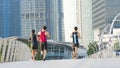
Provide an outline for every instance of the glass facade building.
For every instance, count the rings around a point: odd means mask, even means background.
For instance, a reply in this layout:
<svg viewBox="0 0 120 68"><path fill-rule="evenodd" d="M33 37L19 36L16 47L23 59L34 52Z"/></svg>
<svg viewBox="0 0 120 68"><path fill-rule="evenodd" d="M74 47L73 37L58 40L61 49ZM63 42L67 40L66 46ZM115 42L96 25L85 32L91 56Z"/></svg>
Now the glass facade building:
<svg viewBox="0 0 120 68"><path fill-rule="evenodd" d="M20 0L0 0L0 37L4 37L2 38L13 36L20 36L21 34L20 29L21 31L20 24Z"/></svg>
<svg viewBox="0 0 120 68"><path fill-rule="evenodd" d="M76 9L77 15L77 24L79 29L78 29L82 38L83 42L83 44L86 48L88 44L93 41L93 34L92 21L92 1L90 0L78 0L76 1L77 11Z"/></svg>
<svg viewBox="0 0 120 68"><path fill-rule="evenodd" d="M46 0L46 6L47 18L46 23L47 21L48 30L50 33L52 39L58 41L65 41L64 35L65 37L64 32L64 28L63 15L63 0Z"/></svg>
<svg viewBox="0 0 120 68"><path fill-rule="evenodd" d="M93 24L94 36L94 40L97 41L99 40L98 34L102 31L106 24L105 20L106 22L106 15L105 8L105 4L104 0L92 0L92 16Z"/></svg>
<svg viewBox="0 0 120 68"><path fill-rule="evenodd" d="M68 43L58 42L53 41L55 42L48 41L48 46L49 44L47 51L48 51L47 54L46 59L50 60L55 59L71 59L72 55L72 49L69 42L69 45Z"/></svg>
<svg viewBox="0 0 120 68"><path fill-rule="evenodd" d="M22 37L28 38L29 34L30 34L32 29L35 29L37 33L38 32L38 30L39 32L43 25L46 25L46 15L45 17L46 11L46 5L45 0L21 0L21 33Z"/></svg>
<svg viewBox="0 0 120 68"><path fill-rule="evenodd" d="M112 22L112 21L117 14L120 13L120 0L113 0L115 1L111 0L105 0L105 4L106 14L106 24L111 24ZM114 25L114 28L120 28L120 22L117 21ZM120 20L120 17L119 18Z"/></svg>
<svg viewBox="0 0 120 68"><path fill-rule="evenodd" d="M32 29L35 29L37 33L40 30L44 24L45 25L47 26L47 32L48 30L51 36L51 39L58 41L64 41L64 29L63 25L64 27L63 18L63 11L62 6L63 8L62 0L22 0L21 3L21 19L22 17L21 21L22 23L21 27L22 25L22 31L21 29L22 34L22 38L23 37L27 38L29 35Z"/></svg>

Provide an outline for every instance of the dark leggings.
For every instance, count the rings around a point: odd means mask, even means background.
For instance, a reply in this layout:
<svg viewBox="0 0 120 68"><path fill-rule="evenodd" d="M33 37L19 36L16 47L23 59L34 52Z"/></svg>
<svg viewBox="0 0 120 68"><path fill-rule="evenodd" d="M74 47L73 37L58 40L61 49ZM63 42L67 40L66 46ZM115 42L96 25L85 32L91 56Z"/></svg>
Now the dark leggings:
<svg viewBox="0 0 120 68"><path fill-rule="evenodd" d="M41 45L41 50L44 51L42 50L47 50L47 42L42 42Z"/></svg>

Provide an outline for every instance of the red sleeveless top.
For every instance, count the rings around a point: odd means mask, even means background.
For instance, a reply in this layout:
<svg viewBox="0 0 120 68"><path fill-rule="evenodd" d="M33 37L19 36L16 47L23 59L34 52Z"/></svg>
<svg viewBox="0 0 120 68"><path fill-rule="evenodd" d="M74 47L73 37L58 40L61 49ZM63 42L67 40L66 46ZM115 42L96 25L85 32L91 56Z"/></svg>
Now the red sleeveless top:
<svg viewBox="0 0 120 68"><path fill-rule="evenodd" d="M47 41L45 33L45 31L40 31L40 42L46 42Z"/></svg>

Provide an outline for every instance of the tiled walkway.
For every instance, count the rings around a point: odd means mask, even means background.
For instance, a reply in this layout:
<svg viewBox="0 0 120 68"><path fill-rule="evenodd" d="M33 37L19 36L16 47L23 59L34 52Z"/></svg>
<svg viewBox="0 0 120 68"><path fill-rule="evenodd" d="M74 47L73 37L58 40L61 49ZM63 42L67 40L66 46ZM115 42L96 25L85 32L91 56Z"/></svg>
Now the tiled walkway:
<svg viewBox="0 0 120 68"><path fill-rule="evenodd" d="M51 60L41 61L43 60L39 61L27 61L13 62L4 63L0 63L0 68L120 68L120 58L106 58L102 59L80 59L76 60L72 59L68 60Z"/></svg>

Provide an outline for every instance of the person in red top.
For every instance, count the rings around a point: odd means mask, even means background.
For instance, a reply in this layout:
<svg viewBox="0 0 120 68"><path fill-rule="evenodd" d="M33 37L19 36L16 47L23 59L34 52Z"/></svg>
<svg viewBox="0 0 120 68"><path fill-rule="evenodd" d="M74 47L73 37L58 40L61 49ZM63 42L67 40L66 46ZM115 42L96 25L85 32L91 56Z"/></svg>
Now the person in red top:
<svg viewBox="0 0 120 68"><path fill-rule="evenodd" d="M43 26L42 30L38 32L38 39L40 43L41 48L41 52L42 58L45 62L45 59L47 51L47 38L50 38L50 36L48 32L46 31L47 27L45 26Z"/></svg>

